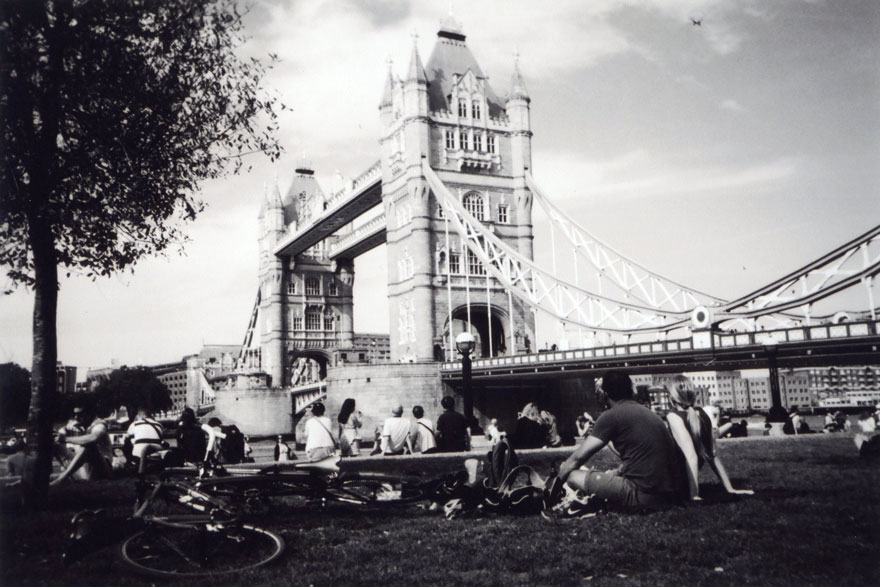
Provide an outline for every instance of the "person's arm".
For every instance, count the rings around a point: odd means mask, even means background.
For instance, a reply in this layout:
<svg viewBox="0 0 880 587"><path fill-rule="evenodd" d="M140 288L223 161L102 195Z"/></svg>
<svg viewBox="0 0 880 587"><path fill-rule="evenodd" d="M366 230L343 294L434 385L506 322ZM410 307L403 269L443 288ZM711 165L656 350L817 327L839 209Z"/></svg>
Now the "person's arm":
<svg viewBox="0 0 880 587"><path fill-rule="evenodd" d="M682 418L672 412L667 415L667 422L671 433L676 443L684 455L687 467L687 476L689 496L691 500L699 500L699 487L698 478L699 460L690 435Z"/></svg>
<svg viewBox="0 0 880 587"><path fill-rule="evenodd" d="M405 438L405 444L407 451L408 454L413 454L413 446L412 441L411 434L408 432Z"/></svg>
<svg viewBox="0 0 880 587"><path fill-rule="evenodd" d="M78 445L84 445L91 444L96 442L107 434L107 429L104 424L100 424L93 427L87 434L73 437L68 437L66 440L67 443Z"/></svg>
<svg viewBox="0 0 880 587"><path fill-rule="evenodd" d="M755 491L747 489L734 489L732 485L725 469L720 459L716 454L713 458L709 459L709 464L715 474L722 483L726 491L731 494L736 494L753 495Z"/></svg>
<svg viewBox="0 0 880 587"><path fill-rule="evenodd" d="M578 446L572 454L562 464L559 469L558 476L561 481L566 481L571 473L579 468L608 443L594 436L588 436L582 444Z"/></svg>

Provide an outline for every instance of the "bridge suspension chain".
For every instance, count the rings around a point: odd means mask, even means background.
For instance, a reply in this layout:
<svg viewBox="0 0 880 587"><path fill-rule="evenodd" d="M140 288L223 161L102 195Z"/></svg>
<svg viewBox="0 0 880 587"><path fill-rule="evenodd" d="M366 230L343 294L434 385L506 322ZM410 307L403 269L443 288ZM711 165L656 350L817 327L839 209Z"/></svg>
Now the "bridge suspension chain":
<svg viewBox="0 0 880 587"><path fill-rule="evenodd" d="M465 245L481 262L488 272L510 292L528 304L552 315L560 320L595 331L628 334L634 332L663 332L686 326L689 318L689 312L660 312L653 308L637 304L623 302L599 295L560 280L540 268L484 228L463 206L428 165L423 163L423 172L445 215Z"/></svg>
<svg viewBox="0 0 880 587"><path fill-rule="evenodd" d="M599 274L626 296L658 311L689 312L698 306L713 306L726 303L726 300L677 283L650 270L621 254L580 226L554 204L550 200L538 186L531 174L526 171L526 183L554 226L558 228L573 248L576 255L588 261Z"/></svg>

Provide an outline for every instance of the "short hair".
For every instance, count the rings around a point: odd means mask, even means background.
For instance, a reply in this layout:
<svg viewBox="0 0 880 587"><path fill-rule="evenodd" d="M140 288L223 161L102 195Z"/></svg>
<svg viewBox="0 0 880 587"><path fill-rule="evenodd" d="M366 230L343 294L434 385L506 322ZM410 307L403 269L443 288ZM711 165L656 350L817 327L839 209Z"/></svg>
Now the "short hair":
<svg viewBox="0 0 880 587"><path fill-rule="evenodd" d="M318 416L322 416L325 412L325 408L324 404L320 402L316 402L311 409L313 415Z"/></svg>
<svg viewBox="0 0 880 587"><path fill-rule="evenodd" d="M218 418L217 417L213 417L209 419L208 424L211 427L215 427L220 426L222 425L222 421Z"/></svg>
<svg viewBox="0 0 880 587"><path fill-rule="evenodd" d="M455 402L453 397L447 395L442 398L441 402L441 406L445 409L450 410L454 408Z"/></svg>
<svg viewBox="0 0 880 587"><path fill-rule="evenodd" d="M414 416L418 419L422 418L424 415L424 410L422 406L418 405L417 405L413 407L412 412Z"/></svg>
<svg viewBox="0 0 880 587"><path fill-rule="evenodd" d="M398 416L402 415L403 411L403 408L401 404L398 404L393 407L391 411L394 416Z"/></svg>
<svg viewBox="0 0 880 587"><path fill-rule="evenodd" d="M602 379L602 389L610 400L619 401L633 398L633 386L630 376L624 371L613 370L606 373Z"/></svg>

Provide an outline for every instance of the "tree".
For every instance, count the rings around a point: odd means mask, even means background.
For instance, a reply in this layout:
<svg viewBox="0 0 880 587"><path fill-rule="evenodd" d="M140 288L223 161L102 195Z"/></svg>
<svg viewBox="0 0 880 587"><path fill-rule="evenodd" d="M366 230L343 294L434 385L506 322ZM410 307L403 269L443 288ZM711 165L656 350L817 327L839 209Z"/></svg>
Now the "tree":
<svg viewBox="0 0 880 587"><path fill-rule="evenodd" d="M281 152L275 137L277 99L266 95L261 84L269 63L237 54L244 40L243 14L232 0L190 0L173 3L161 0L7 0L0 5L0 105L4 128L1 150L4 160L0 198L0 259L13 283L24 284L34 289L32 393L28 425L28 450L36 454L34 469L25 474L23 493L33 507L47 503L53 414L55 404L56 322L59 266L94 278L128 268L145 255L161 253L185 241L184 226L204 208L196 193L200 182L240 171L244 155L261 151L274 160Z"/></svg>
<svg viewBox="0 0 880 587"><path fill-rule="evenodd" d="M15 363L0 364L0 428L5 428L11 425L21 424L26 421L31 394L31 380L29 371Z"/></svg>
<svg viewBox="0 0 880 587"><path fill-rule="evenodd" d="M109 409L125 406L128 410L132 419L139 408L145 407L150 411L162 411L170 409L173 404L168 387L156 377L152 370L147 367L124 367L112 371L108 378L101 381L94 391L96 403Z"/></svg>

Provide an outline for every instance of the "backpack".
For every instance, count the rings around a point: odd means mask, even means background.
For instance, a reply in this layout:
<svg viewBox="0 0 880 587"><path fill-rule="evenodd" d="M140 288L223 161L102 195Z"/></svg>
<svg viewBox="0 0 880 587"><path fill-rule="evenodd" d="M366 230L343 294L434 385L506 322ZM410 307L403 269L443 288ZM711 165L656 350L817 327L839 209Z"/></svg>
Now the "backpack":
<svg viewBox="0 0 880 587"><path fill-rule="evenodd" d="M221 445L221 454L222 462L226 464L232 464L241 463L244 459L244 436L235 424L220 427L222 431L226 436Z"/></svg>
<svg viewBox="0 0 880 587"><path fill-rule="evenodd" d="M487 476L484 482L485 486L493 488L499 487L508 475L518 464L518 459L511 444L505 436L497 442L487 454L485 470Z"/></svg>

